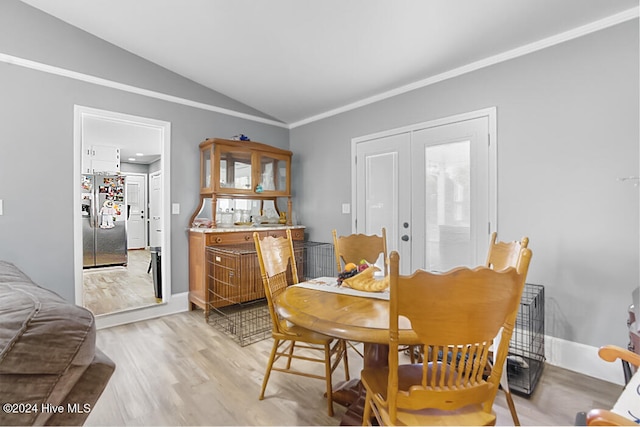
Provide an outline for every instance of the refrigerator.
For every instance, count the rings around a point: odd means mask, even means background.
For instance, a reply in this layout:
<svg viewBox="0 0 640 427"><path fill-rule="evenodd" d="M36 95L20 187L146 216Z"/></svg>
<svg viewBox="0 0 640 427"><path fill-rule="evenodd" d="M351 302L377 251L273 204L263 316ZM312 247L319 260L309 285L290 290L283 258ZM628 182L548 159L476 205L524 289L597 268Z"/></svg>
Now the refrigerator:
<svg viewBox="0 0 640 427"><path fill-rule="evenodd" d="M83 174L81 183L83 246L83 267L87 268L127 264L127 237L126 222L127 210L125 187L125 176L115 175Z"/></svg>

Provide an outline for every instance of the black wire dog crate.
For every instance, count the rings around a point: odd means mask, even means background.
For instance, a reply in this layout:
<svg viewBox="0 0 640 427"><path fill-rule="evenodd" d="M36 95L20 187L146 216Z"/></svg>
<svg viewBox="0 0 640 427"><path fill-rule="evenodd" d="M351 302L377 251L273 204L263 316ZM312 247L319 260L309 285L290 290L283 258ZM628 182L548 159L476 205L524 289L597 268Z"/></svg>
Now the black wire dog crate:
<svg viewBox="0 0 640 427"><path fill-rule="evenodd" d="M509 355L507 359L507 371L509 386L511 390L528 395L532 393L543 371L545 356L544 331L545 305L544 286L527 283L523 291L518 315L510 343Z"/></svg>
<svg viewBox="0 0 640 427"><path fill-rule="evenodd" d="M210 299L210 310L208 322L231 337L243 346L268 338L271 333L271 321L265 297L258 258L254 244L208 246L206 252L207 270ZM298 272L298 280L302 281L321 276L334 276L335 264L332 244L307 241L294 241L294 255Z"/></svg>

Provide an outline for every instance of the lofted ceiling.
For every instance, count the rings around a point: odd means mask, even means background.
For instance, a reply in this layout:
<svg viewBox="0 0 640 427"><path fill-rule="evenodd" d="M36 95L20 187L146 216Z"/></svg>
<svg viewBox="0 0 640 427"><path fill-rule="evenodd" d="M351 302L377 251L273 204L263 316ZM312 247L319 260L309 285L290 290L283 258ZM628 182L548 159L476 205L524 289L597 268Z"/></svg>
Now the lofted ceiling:
<svg viewBox="0 0 640 427"><path fill-rule="evenodd" d="M26 3L124 49L258 110L292 127L336 111L412 87L472 64L582 28L582 32L595 22L620 21L620 16L638 16L638 0L90 0L21 0Z"/></svg>

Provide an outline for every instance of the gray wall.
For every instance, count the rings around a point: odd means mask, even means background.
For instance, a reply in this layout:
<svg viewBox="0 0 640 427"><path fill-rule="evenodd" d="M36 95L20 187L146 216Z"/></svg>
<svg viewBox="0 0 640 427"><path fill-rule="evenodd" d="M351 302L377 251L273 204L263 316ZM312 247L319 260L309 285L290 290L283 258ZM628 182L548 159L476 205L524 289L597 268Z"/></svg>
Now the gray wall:
<svg viewBox="0 0 640 427"><path fill-rule="evenodd" d="M149 174L150 172L149 171L150 165L146 164L140 164L124 162L121 162L120 169L121 172L139 173L144 174Z"/></svg>
<svg viewBox="0 0 640 427"><path fill-rule="evenodd" d="M351 139L376 132L493 106L497 106L498 142L498 228L500 240L515 240L527 234L534 254L527 281L546 286L546 331L548 335L594 346L610 343L626 346L626 310L639 278L639 211L638 189L631 184L618 182L617 177L639 176L638 81L638 21L634 20L575 40L291 130L290 145L294 154L295 206L312 240L328 242L335 226L341 234L351 232L350 215L341 214L341 204L351 201L350 173Z"/></svg>
<svg viewBox="0 0 640 427"><path fill-rule="evenodd" d="M171 122L171 203L181 203L181 214L171 216L172 235L172 293L186 292L188 288L188 250L186 229L190 216L197 205L199 188L198 174L199 156L198 144L207 137L229 137L241 132L260 142L288 148L288 130L281 128L163 101L0 62L0 177L0 199L4 199L4 215L0 216L0 258L14 263L39 284L57 292L70 301L74 301L73 241L73 191L79 180L73 173L73 125L75 104ZM102 77L143 86L186 97L191 93L199 100L225 104L222 96L133 56L15 0L3 0L0 4L0 52L28 59L39 60L77 71L93 73L97 63ZM252 112L249 108L232 102L242 112Z"/></svg>

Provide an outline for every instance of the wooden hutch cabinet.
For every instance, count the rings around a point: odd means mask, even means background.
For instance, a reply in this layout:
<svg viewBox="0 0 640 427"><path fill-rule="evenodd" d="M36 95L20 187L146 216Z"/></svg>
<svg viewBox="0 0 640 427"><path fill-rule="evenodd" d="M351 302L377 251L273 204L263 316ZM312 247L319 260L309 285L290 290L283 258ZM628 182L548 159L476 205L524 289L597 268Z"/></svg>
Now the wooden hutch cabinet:
<svg viewBox="0 0 640 427"><path fill-rule="evenodd" d="M304 240L304 226L292 225L291 181L291 151L256 142L211 138L200 143L200 198L198 206L190 219L189 240L189 299L192 308L197 306L203 309L207 318L212 305L211 298L212 282L216 282L207 253L207 247L226 245L253 244L253 232L257 231L262 236L285 236L287 229L291 229L293 240ZM286 211L280 211L278 204L279 199L286 199ZM215 306L221 305L216 301Z"/></svg>
<svg viewBox="0 0 640 427"><path fill-rule="evenodd" d="M279 198L287 198L287 223L291 226L291 188L290 184L291 162L292 152L257 142L229 140L214 138L203 141L200 145L200 203L191 219L191 224L205 206L210 198L210 216L213 221L212 227L216 227L219 199L271 200L275 202Z"/></svg>

